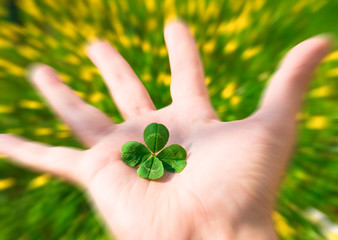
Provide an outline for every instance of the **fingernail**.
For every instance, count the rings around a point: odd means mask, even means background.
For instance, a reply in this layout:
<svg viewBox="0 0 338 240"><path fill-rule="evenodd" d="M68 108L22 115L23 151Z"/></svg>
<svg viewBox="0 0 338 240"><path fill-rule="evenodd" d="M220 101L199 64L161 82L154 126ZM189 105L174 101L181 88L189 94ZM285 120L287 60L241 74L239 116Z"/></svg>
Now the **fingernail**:
<svg viewBox="0 0 338 240"><path fill-rule="evenodd" d="M183 18L180 17L176 15L172 15L168 16L165 20L165 21L164 25L166 26L170 24L178 22L178 23L182 23L186 25L186 23Z"/></svg>
<svg viewBox="0 0 338 240"><path fill-rule="evenodd" d="M330 44L331 49L335 49L338 45L337 44L337 39L338 39L336 34L332 33L322 33L317 35L314 37L323 38L324 38L328 40Z"/></svg>
<svg viewBox="0 0 338 240"><path fill-rule="evenodd" d="M337 39L337 35L333 33L327 32L329 33L322 33L315 36L316 37L320 37L329 39L331 42L331 40L334 41Z"/></svg>
<svg viewBox="0 0 338 240"><path fill-rule="evenodd" d="M85 43L83 48L84 50L84 51L88 53L90 48L96 43L100 42L104 42L106 41L100 38L92 37L94 38L89 38L87 42Z"/></svg>
<svg viewBox="0 0 338 240"><path fill-rule="evenodd" d="M38 69L41 69L39 68L43 67L47 65L40 63L33 63L29 65L28 65L26 69L26 76L29 80L33 80L33 78Z"/></svg>

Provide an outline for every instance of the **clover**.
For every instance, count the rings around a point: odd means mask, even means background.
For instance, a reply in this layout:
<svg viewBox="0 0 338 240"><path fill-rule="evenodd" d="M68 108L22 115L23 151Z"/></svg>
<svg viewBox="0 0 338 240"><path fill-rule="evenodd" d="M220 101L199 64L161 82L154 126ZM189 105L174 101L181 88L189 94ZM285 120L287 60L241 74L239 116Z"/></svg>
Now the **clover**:
<svg viewBox="0 0 338 240"><path fill-rule="evenodd" d="M139 166L137 173L140 177L155 180L161 178L164 173L164 168L168 171L177 173L182 171L186 165L186 158L187 154L184 148L177 144L172 144L165 148L164 147L168 141L169 137L169 131L164 125L156 123L151 123L144 129L144 139L146 146L140 142L132 141L125 143L122 147L122 161L130 167L135 167Z"/></svg>

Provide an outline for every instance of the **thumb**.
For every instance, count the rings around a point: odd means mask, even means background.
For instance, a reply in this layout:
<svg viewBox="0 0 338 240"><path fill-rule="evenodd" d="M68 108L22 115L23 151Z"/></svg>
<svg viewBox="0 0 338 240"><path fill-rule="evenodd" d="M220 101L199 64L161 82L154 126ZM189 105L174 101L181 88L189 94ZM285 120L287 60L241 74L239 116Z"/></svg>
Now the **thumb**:
<svg viewBox="0 0 338 240"><path fill-rule="evenodd" d="M311 78L313 72L323 58L327 55L330 50L332 38L328 35L318 35L300 43L289 52L283 60L279 68L273 77L268 86L262 99L260 107L256 114L260 115L262 118L275 119L281 119L289 121L294 121L295 117L301 106L303 95Z"/></svg>

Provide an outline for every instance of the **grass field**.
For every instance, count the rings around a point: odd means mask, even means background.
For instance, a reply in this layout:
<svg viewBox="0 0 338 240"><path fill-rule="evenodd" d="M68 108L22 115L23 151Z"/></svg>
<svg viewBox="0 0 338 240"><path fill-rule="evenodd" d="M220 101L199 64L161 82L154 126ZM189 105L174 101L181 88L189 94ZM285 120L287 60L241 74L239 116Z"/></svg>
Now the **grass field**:
<svg viewBox="0 0 338 240"><path fill-rule="evenodd" d="M338 1L332 0L288 0L278 1L256 0L123 0L86 0L80 1L58 0L0 0L0 133L13 133L35 140L55 145L75 146L82 148L67 127L52 114L46 104L33 89L26 79L26 67L33 62L41 62L51 65L60 73L62 80L72 87L80 97L102 110L118 122L124 121L112 102L97 70L85 56L84 47L89 40L100 38L109 40L126 59L146 86L157 108L162 108L171 102L169 91L170 73L168 58L163 37L163 27L166 20L179 17L187 21L196 38L204 64L207 84L212 103L222 120L227 121L244 118L254 111L263 90L281 58L292 46L309 37L325 32L338 34ZM299 126L298 131L300 136L294 151L294 156L281 188L274 216L277 230L282 239L316 240L321 239L338 239L338 94L338 49L336 46L316 72L305 100L305 106L298 116ZM109 239L102 225L84 197L82 192L62 181L45 174L31 172L8 163L4 156L0 156L0 240L33 239L45 240L62 239Z"/></svg>

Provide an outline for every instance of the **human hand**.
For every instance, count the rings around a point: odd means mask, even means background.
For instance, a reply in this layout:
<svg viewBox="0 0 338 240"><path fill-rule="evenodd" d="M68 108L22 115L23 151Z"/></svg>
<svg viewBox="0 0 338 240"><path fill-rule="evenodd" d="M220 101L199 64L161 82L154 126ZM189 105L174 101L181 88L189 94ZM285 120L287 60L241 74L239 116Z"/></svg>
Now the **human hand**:
<svg viewBox="0 0 338 240"><path fill-rule="evenodd" d="M52 147L27 141L11 135L0 134L0 153L7 155L18 163L42 171L46 171L73 181L85 189L109 227L118 239L249 239L276 239L272 224L271 217L275 197L281 177L287 164L293 143L295 126L295 116L301 105L301 99L314 69L329 50L329 39L323 36L314 37L296 46L286 57L267 88L259 108L253 115L243 120L228 122L221 122L211 107L204 81L203 70L195 43L186 26L178 21L168 25L165 30L165 38L168 49L172 74L171 87L172 104L160 110L156 110L146 90L125 60L107 43L102 41L94 43L88 49L88 56L100 70L119 109L126 120L123 124L115 124L100 111L85 103L60 81L56 74L50 67L42 65L35 67L31 76L32 81L47 100L55 111L70 127L83 143L89 147L86 151L64 147ZM143 129L152 122L162 123L169 129L170 135L168 144L178 143L188 151L187 167L179 174L166 172L162 178L156 181L152 181L138 177L135 168L130 168L121 161L121 146L128 141L136 141L143 142Z"/></svg>

